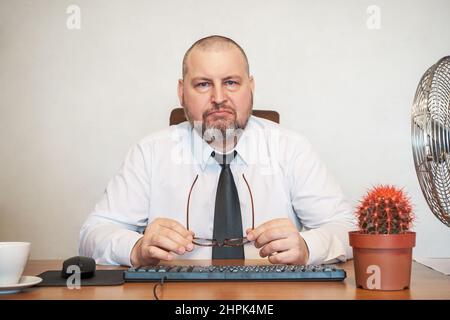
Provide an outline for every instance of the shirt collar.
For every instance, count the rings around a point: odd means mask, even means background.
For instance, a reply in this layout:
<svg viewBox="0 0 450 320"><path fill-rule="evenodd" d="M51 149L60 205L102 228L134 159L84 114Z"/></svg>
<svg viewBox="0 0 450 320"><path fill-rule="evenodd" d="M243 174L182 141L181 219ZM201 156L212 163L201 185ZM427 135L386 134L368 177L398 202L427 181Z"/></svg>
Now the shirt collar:
<svg viewBox="0 0 450 320"><path fill-rule="evenodd" d="M211 157L211 153L215 150L206 142L205 142L198 132L193 128L191 126L191 149L195 160L197 164L199 164L203 172L208 163L210 161L217 162ZM245 165L249 164L248 163L249 157L249 147L253 143L255 143L254 139L255 137L250 133L254 126L253 116L250 116L249 120L246 127L243 132L234 150L237 151L236 161Z"/></svg>
<svg viewBox="0 0 450 320"><path fill-rule="evenodd" d="M202 171L204 170L207 164L209 159L211 158L211 153L215 150L207 143L206 143L200 135L195 129L191 127L191 137L192 135L191 144L191 149L196 163L200 165Z"/></svg>
<svg viewBox="0 0 450 320"><path fill-rule="evenodd" d="M254 126L254 121L253 116L250 116L249 120L234 150L238 151L237 152L237 157L239 157L243 164L247 165L250 163L249 152L250 148L256 146L257 141L255 141L255 135L253 134L255 129Z"/></svg>

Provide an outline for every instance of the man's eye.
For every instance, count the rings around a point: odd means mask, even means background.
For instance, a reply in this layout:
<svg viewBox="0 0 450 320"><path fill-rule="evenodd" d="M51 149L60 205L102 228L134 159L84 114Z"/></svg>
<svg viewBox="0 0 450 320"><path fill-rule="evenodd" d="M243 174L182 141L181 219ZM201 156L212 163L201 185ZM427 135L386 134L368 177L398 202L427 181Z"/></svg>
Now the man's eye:
<svg viewBox="0 0 450 320"><path fill-rule="evenodd" d="M209 83L207 82L203 82L196 84L196 87L203 88L207 88L209 85Z"/></svg>
<svg viewBox="0 0 450 320"><path fill-rule="evenodd" d="M231 80L228 80L224 83L229 86L233 86L239 84L235 81Z"/></svg>

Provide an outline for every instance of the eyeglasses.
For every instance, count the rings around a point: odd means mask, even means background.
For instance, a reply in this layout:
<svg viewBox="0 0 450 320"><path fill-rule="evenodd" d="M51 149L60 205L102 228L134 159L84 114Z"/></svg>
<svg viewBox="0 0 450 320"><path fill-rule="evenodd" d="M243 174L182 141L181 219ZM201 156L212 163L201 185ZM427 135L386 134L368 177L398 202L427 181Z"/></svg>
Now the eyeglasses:
<svg viewBox="0 0 450 320"><path fill-rule="evenodd" d="M192 242L196 245L201 246L211 247L215 246L224 247L233 247L242 246L250 242L252 242L245 237L226 239L222 241L218 241L217 239L210 239L194 237ZM191 186L189 193L187 202L186 217L186 226L189 231L189 211L191 194L194 186L198 179L198 174L197 174ZM244 174L241 174L246 184L249 191L251 203L252 215L252 229L254 229L254 206L252 193L250 187L246 178Z"/></svg>

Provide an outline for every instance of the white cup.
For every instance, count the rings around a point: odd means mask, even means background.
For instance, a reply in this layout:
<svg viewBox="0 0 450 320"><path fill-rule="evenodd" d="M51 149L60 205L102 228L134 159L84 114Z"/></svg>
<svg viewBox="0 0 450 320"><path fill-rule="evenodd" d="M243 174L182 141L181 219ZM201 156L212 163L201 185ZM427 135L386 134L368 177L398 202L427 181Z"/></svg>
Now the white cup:
<svg viewBox="0 0 450 320"><path fill-rule="evenodd" d="M0 285L11 285L19 283L21 277L29 257L31 243L27 242L0 242Z"/></svg>

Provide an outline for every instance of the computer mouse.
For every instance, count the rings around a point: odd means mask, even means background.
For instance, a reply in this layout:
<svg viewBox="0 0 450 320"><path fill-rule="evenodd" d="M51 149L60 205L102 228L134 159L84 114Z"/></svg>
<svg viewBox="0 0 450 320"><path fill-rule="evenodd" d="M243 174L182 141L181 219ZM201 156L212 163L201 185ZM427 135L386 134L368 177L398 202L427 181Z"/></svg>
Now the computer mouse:
<svg viewBox="0 0 450 320"><path fill-rule="evenodd" d="M61 273L61 277L65 279L74 274L78 266L80 273L80 279L87 279L92 277L95 275L96 263L94 259L89 257L81 256L74 256L64 261Z"/></svg>

